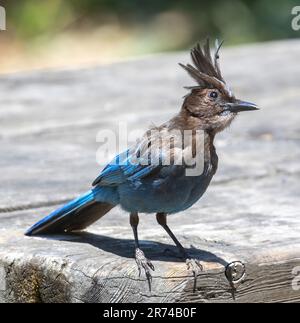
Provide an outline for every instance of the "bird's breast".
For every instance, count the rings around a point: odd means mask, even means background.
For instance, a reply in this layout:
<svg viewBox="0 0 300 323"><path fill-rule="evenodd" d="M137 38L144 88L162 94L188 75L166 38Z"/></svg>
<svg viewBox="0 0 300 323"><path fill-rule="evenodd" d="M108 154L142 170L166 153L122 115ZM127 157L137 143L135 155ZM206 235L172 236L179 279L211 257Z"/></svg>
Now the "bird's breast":
<svg viewBox="0 0 300 323"><path fill-rule="evenodd" d="M175 213L184 210L188 208L198 201L205 192L210 182L213 175L213 165L206 163L202 174L198 176L186 176L186 170L184 166L167 166L162 168L154 177L150 176L140 180L138 184L136 183L127 182L119 186L120 203L122 208L130 212L157 213L155 212Z"/></svg>

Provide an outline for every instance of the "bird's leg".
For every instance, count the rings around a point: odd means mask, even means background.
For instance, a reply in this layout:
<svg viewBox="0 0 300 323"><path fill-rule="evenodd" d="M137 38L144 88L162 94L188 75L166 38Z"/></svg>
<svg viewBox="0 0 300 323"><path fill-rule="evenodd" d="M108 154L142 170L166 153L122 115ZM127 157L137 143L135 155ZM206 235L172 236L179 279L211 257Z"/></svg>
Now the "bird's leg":
<svg viewBox="0 0 300 323"><path fill-rule="evenodd" d="M150 271L150 269L154 271L154 267L150 261L145 257L144 253L140 248L138 237L138 233L137 229L139 222L139 218L138 213L131 213L130 216L130 223L133 230L135 242L135 258L138 268L139 272L139 276L141 275L141 271L144 270L149 286L149 290L151 291L151 287L152 277Z"/></svg>
<svg viewBox="0 0 300 323"><path fill-rule="evenodd" d="M196 288L196 279L198 275L203 269L203 268L199 260L191 257L173 233L167 224L167 217L166 213L157 213L156 216L157 221L165 230L174 242L179 250L184 259L185 259L188 270L192 270L195 279L194 280L194 291Z"/></svg>

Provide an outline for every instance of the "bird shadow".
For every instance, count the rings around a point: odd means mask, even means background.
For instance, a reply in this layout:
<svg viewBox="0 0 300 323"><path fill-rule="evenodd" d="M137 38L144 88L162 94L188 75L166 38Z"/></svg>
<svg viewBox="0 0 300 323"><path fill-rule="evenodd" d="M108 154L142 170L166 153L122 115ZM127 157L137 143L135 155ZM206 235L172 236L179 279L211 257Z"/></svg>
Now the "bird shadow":
<svg viewBox="0 0 300 323"><path fill-rule="evenodd" d="M87 232L74 233L67 233L62 235L48 236L43 235L41 237L49 239L72 242L87 244L91 245L101 250L126 258L134 258L134 239L119 238L115 238ZM155 260L167 262L184 262L177 249L174 245L148 240L140 240L140 247L145 253L149 260ZM223 265L225 268L228 264L228 262L211 252L199 249L192 245L188 248L185 248L190 256L201 261L212 263L217 263Z"/></svg>

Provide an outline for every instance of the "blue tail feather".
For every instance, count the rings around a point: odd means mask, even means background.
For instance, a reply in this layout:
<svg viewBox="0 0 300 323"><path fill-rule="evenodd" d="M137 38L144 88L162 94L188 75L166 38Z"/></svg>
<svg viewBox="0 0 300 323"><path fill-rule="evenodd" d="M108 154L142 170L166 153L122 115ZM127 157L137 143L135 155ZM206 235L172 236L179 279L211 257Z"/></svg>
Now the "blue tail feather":
<svg viewBox="0 0 300 323"><path fill-rule="evenodd" d="M66 232L67 231L80 230L86 227L101 217L109 211L114 206L108 203L95 201L95 189L94 189L75 199L48 215L28 229L25 234L29 236L37 234L58 233Z"/></svg>

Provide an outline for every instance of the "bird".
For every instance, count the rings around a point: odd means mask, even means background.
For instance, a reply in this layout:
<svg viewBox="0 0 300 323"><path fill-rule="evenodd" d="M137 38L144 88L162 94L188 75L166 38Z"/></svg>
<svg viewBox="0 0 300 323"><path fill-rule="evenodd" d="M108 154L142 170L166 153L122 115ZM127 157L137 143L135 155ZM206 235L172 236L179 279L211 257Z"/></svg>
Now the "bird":
<svg viewBox="0 0 300 323"><path fill-rule="evenodd" d="M201 43L197 43L190 51L192 64L179 64L196 83L192 86L186 86L187 93L183 98L182 106L177 114L168 121L158 126L153 126L147 130L143 136L137 140L135 144L116 156L100 173L94 181L89 191L52 212L28 229L25 234L29 236L38 235L59 234L83 230L109 212L118 205L125 211L129 213L129 222L132 228L134 239L134 255L139 273L144 273L151 290L152 272L155 268L141 248L138 233L139 213L156 214L157 223L166 231L177 247L187 266L195 275L203 269L200 260L192 257L178 240L168 225L167 218L173 214L189 209L204 195L218 169L218 157L214 143L216 135L228 127L240 112L259 110L256 104L237 99L225 81L221 73L219 62L219 54L222 43L216 42L213 49L209 39Z"/></svg>

